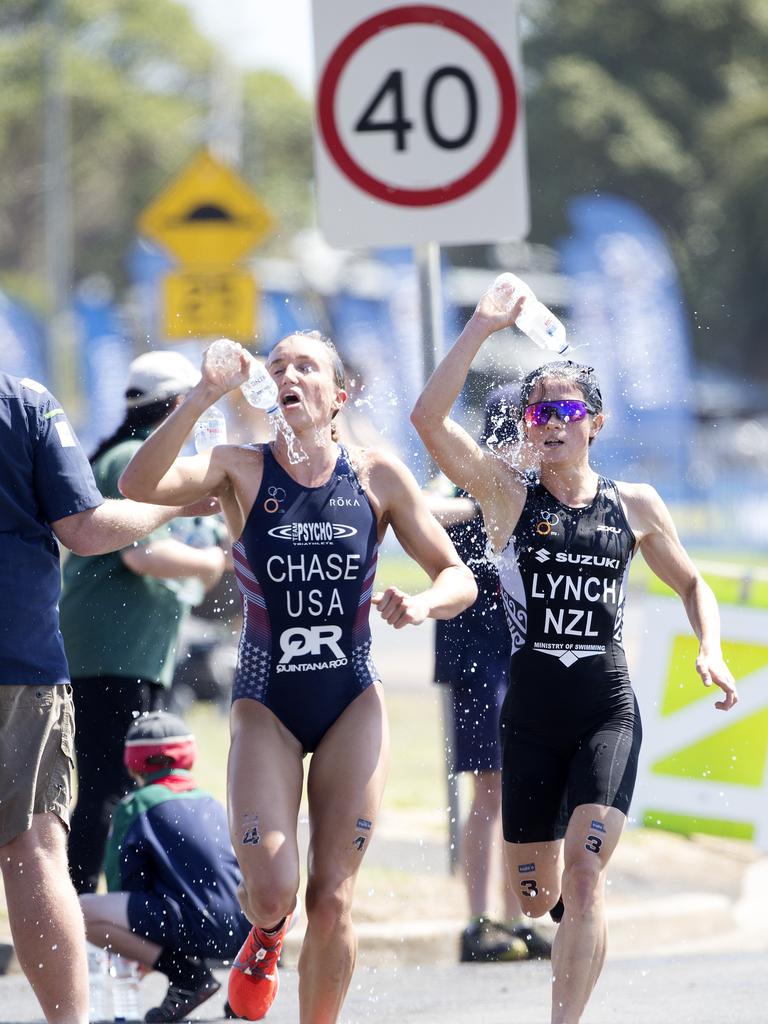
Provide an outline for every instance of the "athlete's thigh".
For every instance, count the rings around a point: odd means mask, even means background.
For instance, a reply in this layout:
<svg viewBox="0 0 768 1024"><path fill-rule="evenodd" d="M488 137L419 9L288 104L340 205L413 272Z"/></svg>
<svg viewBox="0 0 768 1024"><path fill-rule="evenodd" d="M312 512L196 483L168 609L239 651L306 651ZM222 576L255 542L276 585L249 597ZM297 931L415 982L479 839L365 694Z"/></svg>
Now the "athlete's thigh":
<svg viewBox="0 0 768 1024"><path fill-rule="evenodd" d="M587 864L597 863L598 870L602 872L606 867L616 848L626 823L626 815L618 809L598 804L585 804L576 807L571 815L566 832L564 844L564 860L566 869L580 863Z"/></svg>
<svg viewBox="0 0 768 1024"><path fill-rule="evenodd" d="M388 769L389 743L388 723L381 684L375 683L365 689L345 710L326 734L313 755L308 774L308 789L310 828L310 877L334 875L341 879L356 875L375 828Z"/></svg>
<svg viewBox="0 0 768 1024"><path fill-rule="evenodd" d="M562 837L563 832L558 826L568 783L572 745L559 744L550 737L538 736L518 730L507 720L502 720L502 822L505 842L516 844L542 843Z"/></svg>
<svg viewBox="0 0 768 1024"><path fill-rule="evenodd" d="M525 843L516 843L504 842L504 853L509 882L519 899L523 912L533 917L542 916L556 904L561 894L562 856L563 840L558 840Z"/></svg>
<svg viewBox="0 0 768 1024"><path fill-rule="evenodd" d="M594 804L616 808L626 815L629 809L635 785L642 734L639 716L621 715L603 722L593 728L580 742L572 760L569 774L567 804L569 813L581 805Z"/></svg>
<svg viewBox="0 0 768 1024"><path fill-rule="evenodd" d="M296 831L303 782L302 749L295 737L283 726L272 712L258 701L242 697L233 703L231 711L231 743L228 764L228 816L233 847L244 874L280 871L283 883L292 874L298 883L299 861Z"/></svg>

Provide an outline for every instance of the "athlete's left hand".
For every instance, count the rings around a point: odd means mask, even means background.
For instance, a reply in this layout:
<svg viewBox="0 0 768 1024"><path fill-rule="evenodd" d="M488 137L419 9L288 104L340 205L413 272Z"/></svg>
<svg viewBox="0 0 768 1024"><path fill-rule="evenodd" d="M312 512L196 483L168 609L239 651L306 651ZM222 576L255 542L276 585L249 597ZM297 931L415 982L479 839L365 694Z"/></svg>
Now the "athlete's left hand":
<svg viewBox="0 0 768 1024"><path fill-rule="evenodd" d="M374 594L371 601L378 609L384 620L398 629L409 624L419 624L427 618L429 613L429 607L422 595L410 595L403 592L396 587L390 586L385 591Z"/></svg>
<svg viewBox="0 0 768 1024"><path fill-rule="evenodd" d="M706 687L717 685L723 692L725 696L722 700L715 702L715 707L720 710L726 711L733 707L738 701L738 696L734 679L723 658L721 652L714 655L705 654L700 651L696 661L696 669Z"/></svg>

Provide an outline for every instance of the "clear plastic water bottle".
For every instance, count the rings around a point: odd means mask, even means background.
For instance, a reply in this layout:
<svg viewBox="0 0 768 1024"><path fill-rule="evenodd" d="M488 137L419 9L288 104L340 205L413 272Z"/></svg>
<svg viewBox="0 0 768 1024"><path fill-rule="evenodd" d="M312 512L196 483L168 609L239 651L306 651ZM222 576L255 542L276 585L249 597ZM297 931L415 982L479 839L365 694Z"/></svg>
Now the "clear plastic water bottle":
<svg viewBox="0 0 768 1024"><path fill-rule="evenodd" d="M226 374L233 373L239 369L242 347L228 338L220 338L213 342L207 350L208 360L214 368Z"/></svg>
<svg viewBox="0 0 768 1024"><path fill-rule="evenodd" d="M263 366L249 355L250 369L248 380L241 385L243 395L251 406L273 413L277 408L278 391L277 386ZM211 344L207 352L211 365L225 373L232 373L239 369L242 347L228 338L221 338Z"/></svg>
<svg viewBox="0 0 768 1024"><path fill-rule="evenodd" d="M88 1020L94 1024L103 1024L113 1019L109 955L106 950L87 942L86 946L89 984L89 1013Z"/></svg>
<svg viewBox="0 0 768 1024"><path fill-rule="evenodd" d="M276 384L267 371L258 361L252 359L249 374L249 379L240 386L245 398L251 406L265 410L269 414L277 411L278 389Z"/></svg>
<svg viewBox="0 0 768 1024"><path fill-rule="evenodd" d="M111 956L110 972L112 979L112 988L114 1021L124 1022L144 1020L140 1008L140 985L139 966L136 961L117 955Z"/></svg>
<svg viewBox="0 0 768 1024"><path fill-rule="evenodd" d="M203 413L196 423L194 433L194 442L197 453L205 453L210 451L214 446L227 444L227 433L226 420L223 414L214 404Z"/></svg>
<svg viewBox="0 0 768 1024"><path fill-rule="evenodd" d="M569 347L564 325L544 304L537 300L531 288L515 274L503 273L495 279L490 290L491 299L500 311L509 312L514 304L523 294L527 299L516 321L516 326L541 348L561 354L565 353Z"/></svg>

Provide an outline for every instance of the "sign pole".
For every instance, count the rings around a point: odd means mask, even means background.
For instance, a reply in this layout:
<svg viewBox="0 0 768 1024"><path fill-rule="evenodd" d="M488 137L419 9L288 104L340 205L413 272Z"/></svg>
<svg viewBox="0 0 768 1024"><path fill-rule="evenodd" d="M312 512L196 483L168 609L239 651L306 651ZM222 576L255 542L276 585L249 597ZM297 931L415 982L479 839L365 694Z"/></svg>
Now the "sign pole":
<svg viewBox="0 0 768 1024"><path fill-rule="evenodd" d="M440 245L436 242L429 242L415 248L414 255L418 274L421 328L423 381L426 382L444 355L444 315ZM442 686L444 746L446 752L445 769L449 842L448 847L449 869L451 874L455 874L459 866L460 839L459 814L459 776L451 772L450 761L448 755L452 713L450 686ZM430 459L430 474L434 473L436 468Z"/></svg>
<svg viewBox="0 0 768 1024"><path fill-rule="evenodd" d="M439 243L429 242L415 248L414 252L419 284L423 379L425 384L444 354L444 326L440 247Z"/></svg>

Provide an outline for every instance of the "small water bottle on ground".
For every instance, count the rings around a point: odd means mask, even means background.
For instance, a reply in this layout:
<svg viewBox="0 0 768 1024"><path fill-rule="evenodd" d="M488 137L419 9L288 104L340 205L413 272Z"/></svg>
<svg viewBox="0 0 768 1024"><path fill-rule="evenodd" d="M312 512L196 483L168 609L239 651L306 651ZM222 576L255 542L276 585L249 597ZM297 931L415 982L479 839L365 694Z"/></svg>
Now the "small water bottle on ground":
<svg viewBox="0 0 768 1024"><path fill-rule="evenodd" d="M103 1024L113 1019L112 1006L110 965L108 951L87 941L86 945L89 987L89 1011L88 1020L94 1024Z"/></svg>
<svg viewBox="0 0 768 1024"><path fill-rule="evenodd" d="M515 274L503 273L496 278L490 290L491 299L500 311L509 311L521 295L525 295L526 301L516 321L516 326L541 348L561 354L565 353L569 347L564 325L544 304L537 300L531 288Z"/></svg>
<svg viewBox="0 0 768 1024"><path fill-rule="evenodd" d="M198 454L209 452L214 446L227 444L227 434L226 421L222 412L215 405L207 409L197 421L194 432L194 439L195 449Z"/></svg>
<svg viewBox="0 0 768 1024"><path fill-rule="evenodd" d="M117 955L111 956L110 973L112 977L112 989L114 1021L120 1022L143 1021L143 1015L140 1010L140 985L139 966L136 961Z"/></svg>

